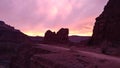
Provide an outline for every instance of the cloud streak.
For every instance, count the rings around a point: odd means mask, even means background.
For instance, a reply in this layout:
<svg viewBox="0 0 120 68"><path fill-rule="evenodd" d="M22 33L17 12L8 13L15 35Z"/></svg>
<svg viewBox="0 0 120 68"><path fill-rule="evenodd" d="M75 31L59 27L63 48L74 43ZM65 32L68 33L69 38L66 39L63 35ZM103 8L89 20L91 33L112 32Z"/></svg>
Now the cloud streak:
<svg viewBox="0 0 120 68"><path fill-rule="evenodd" d="M96 17L102 12L103 8L107 2L108 0L73 0L1 0L0 5L0 19L3 20L4 20L9 24L14 26L18 29L19 29L25 33L29 35L43 35L46 30L49 29L53 29L51 30L56 31L63 27L69 28L70 30L70 35L76 34L81 35L91 35L92 33L93 26L95 21L95 17Z"/></svg>

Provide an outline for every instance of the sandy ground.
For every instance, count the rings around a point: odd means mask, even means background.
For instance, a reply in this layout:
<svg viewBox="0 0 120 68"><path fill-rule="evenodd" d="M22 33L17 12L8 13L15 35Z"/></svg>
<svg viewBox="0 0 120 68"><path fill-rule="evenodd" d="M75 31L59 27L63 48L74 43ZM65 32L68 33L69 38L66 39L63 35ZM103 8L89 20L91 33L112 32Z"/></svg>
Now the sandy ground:
<svg viewBox="0 0 120 68"><path fill-rule="evenodd" d="M62 47L49 45L41 44L35 47L38 48L39 48L53 52L54 53L44 54L35 54L31 59L31 61L36 62L40 65L45 67L48 68L120 68L120 58L115 57L101 54L87 51L83 51L75 48L74 47L70 48L66 48ZM36 67L36 68L40 68L39 66L37 67L37 65L35 63L31 63L33 64L33 68L34 68L35 65Z"/></svg>

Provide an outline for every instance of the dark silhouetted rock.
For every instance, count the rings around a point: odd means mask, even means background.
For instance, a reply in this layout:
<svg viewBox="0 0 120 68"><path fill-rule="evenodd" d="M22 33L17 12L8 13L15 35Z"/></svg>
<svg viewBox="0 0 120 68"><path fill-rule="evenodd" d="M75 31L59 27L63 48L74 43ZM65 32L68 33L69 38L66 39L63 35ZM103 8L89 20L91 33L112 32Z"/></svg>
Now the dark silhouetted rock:
<svg viewBox="0 0 120 68"><path fill-rule="evenodd" d="M53 32L49 30L45 33L44 41L47 43L48 41L48 43L51 42L55 42L56 38L55 40L56 35L55 32Z"/></svg>
<svg viewBox="0 0 120 68"><path fill-rule="evenodd" d="M65 43L69 41L68 35L69 33L69 29L65 28L60 29L57 33L56 33L49 30L45 33L44 42L49 43Z"/></svg>
<svg viewBox="0 0 120 68"><path fill-rule="evenodd" d="M120 5L120 0L109 0L109 1L105 7L104 10L100 16L96 18L96 20L94 28L92 37L89 43L90 44L99 44L106 40L110 42L117 42L118 41L119 43L120 39L120 30L119 32L120 26L120 7L119 9Z"/></svg>
<svg viewBox="0 0 120 68"><path fill-rule="evenodd" d="M29 37L18 30L14 29L15 28L11 26L6 24L2 21L0 21L0 42L7 42L20 43L31 43L31 41Z"/></svg>
<svg viewBox="0 0 120 68"><path fill-rule="evenodd" d="M31 39L26 35L18 30L17 30L13 27L9 25L5 24L5 22L1 21L0 22L0 59L4 60L5 59L6 59L11 62L9 63L10 67L8 68L31 68L29 67L28 67L30 62L31 53L31 49L32 47L30 46L32 43ZM1 57L2 55L2 59Z"/></svg>
<svg viewBox="0 0 120 68"><path fill-rule="evenodd" d="M4 21L0 21L0 25L4 25L5 24Z"/></svg>
<svg viewBox="0 0 120 68"><path fill-rule="evenodd" d="M65 28L67 29L63 28L61 29L57 32L57 41L63 43L68 42L69 38L68 39L69 29Z"/></svg>

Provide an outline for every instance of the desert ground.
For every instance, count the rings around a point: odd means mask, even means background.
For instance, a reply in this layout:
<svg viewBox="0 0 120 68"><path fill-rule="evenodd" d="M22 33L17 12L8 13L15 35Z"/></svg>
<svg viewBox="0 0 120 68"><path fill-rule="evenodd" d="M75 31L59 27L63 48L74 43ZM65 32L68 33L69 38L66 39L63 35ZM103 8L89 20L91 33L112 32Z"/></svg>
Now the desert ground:
<svg viewBox="0 0 120 68"><path fill-rule="evenodd" d="M90 52L78 49L79 48L73 47L69 48L57 46L44 44L39 44L36 46L34 47L40 49L46 50L51 52L50 53L42 54L35 54L31 59L32 62L31 65L32 68L36 67L37 68L120 68L120 58L113 56L106 55L94 52Z"/></svg>

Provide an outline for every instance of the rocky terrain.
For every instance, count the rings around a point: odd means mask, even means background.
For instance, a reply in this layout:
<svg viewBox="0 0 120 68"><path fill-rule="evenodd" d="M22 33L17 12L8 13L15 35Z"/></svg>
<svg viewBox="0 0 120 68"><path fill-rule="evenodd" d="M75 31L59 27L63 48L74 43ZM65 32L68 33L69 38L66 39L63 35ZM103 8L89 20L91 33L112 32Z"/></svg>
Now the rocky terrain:
<svg viewBox="0 0 120 68"><path fill-rule="evenodd" d="M45 33L45 37L41 39L41 37L29 37L20 31L9 25L5 24L5 22L1 21L0 22L0 68L120 68L120 57L119 59L120 53L120 35L119 37L120 33L119 31L120 27L120 8L119 10L120 4L119 6L120 1L118 0L109 0L108 4L105 6L104 10L100 16L96 18L96 20L93 32L92 38L89 38L88 43L92 47L88 46L83 46L80 48L81 47L71 46L67 47L57 46L59 42L60 43L61 43L65 46L66 46L66 43L70 42L70 40L68 36L69 32L69 29L65 28L60 29L57 33L53 32L49 30ZM41 41L45 43L46 44L38 44L39 41ZM51 45L51 43L56 43L53 45ZM95 52L98 50L100 52ZM70 45L74 45L72 44L70 43ZM96 49L99 48L100 50ZM92 48L91 49L91 50L88 49ZM85 42L84 40L83 43ZM112 53L112 57L111 55Z"/></svg>
<svg viewBox="0 0 120 68"><path fill-rule="evenodd" d="M30 43L31 41L28 36L19 31L20 30L14 29L15 28L11 26L6 24L2 21L0 21L0 42L8 42L21 43Z"/></svg>
<svg viewBox="0 0 120 68"><path fill-rule="evenodd" d="M94 27L93 34L91 40L91 42L89 43L94 44L99 44L104 41L106 41L114 43L114 42L117 43L115 42L120 42L120 31L119 33L120 25L120 7L119 9L120 5L120 0L109 0L108 4L105 6L104 10L100 16L96 18L95 26Z"/></svg>
<svg viewBox="0 0 120 68"><path fill-rule="evenodd" d="M96 20L94 28L92 37L90 41L89 40L89 45L95 45L101 48L101 49L103 53L111 55L115 55L120 56L120 50L119 52L120 46L120 31L119 33L120 25L120 7L119 9L120 5L120 0L109 0L107 5L105 6L104 10L100 16L96 18Z"/></svg>
<svg viewBox="0 0 120 68"><path fill-rule="evenodd" d="M13 68L19 68L14 66L22 66L21 68L24 68L24 66L25 65L27 64L23 62L27 62L26 61L30 58L25 59L27 58L24 57L29 57L29 53L30 53L32 52L28 52L26 51L30 51L31 47L32 42L33 43L29 37L20 31L9 25L5 24L5 22L1 21L0 22L0 68L10 68L8 67ZM24 64L23 66L22 64L23 63L24 63ZM19 62L21 63L16 63Z"/></svg>
<svg viewBox="0 0 120 68"><path fill-rule="evenodd" d="M34 48L36 48L45 50L49 51L49 53L45 53L45 54L42 53L34 54L32 58L31 59L32 63L31 64L31 68L118 68L120 67L119 62L120 64L120 58L110 56L96 53L92 52L90 52L78 50L75 48L67 48L61 47L50 45L43 44L39 44L39 45Z"/></svg>

